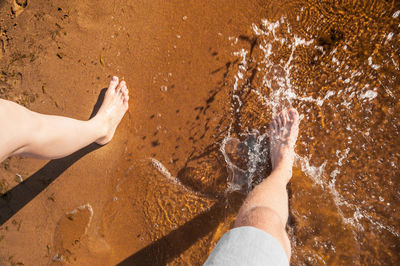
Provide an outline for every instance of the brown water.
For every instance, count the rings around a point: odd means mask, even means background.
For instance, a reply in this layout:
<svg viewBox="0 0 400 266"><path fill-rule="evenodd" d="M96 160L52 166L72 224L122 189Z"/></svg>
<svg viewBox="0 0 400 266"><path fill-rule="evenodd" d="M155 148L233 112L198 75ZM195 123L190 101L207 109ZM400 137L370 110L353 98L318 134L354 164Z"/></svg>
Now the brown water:
<svg viewBox="0 0 400 266"><path fill-rule="evenodd" d="M96 4L71 1L29 3L1 1L1 95L38 111L72 116L85 119L108 75L115 72L127 80L132 96L131 109L123 121L112 143L81 158L81 154L47 164L29 159L12 158L2 164L1 193L8 191L1 199L0 256L2 263L47 264L69 264L198 265L204 262L216 242L229 229L245 193L270 172L266 143L268 139L267 124L284 107L295 106L302 117L293 179L290 185L290 219L288 227L293 250L292 265L396 265L400 260L400 174L399 170L400 54L400 1L242 1L218 1L214 3L150 1L146 3L135 1L100 1ZM27 180L21 185L17 174Z"/></svg>

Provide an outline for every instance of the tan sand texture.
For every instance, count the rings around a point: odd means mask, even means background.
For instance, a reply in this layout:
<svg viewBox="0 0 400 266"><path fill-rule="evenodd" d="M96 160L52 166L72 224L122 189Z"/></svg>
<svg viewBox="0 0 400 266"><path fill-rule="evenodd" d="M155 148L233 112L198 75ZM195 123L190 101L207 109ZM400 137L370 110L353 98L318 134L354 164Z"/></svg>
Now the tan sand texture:
<svg viewBox="0 0 400 266"><path fill-rule="evenodd" d="M400 94L400 2L393 0L331 0L327 1L287 0L150 1L0 0L0 97L14 101L38 112L87 119L113 74L126 81L130 92L129 109L110 143L103 147L92 145L66 158L50 161L13 157L0 164L0 265L45 265L49 264L98 265L201 265L217 241L230 227L246 192L268 175L270 169L267 127L272 117L284 107L294 106L302 115L292 180L289 185L290 211L288 229L293 251L291 265L397 265L400 260L399 132Z"/></svg>

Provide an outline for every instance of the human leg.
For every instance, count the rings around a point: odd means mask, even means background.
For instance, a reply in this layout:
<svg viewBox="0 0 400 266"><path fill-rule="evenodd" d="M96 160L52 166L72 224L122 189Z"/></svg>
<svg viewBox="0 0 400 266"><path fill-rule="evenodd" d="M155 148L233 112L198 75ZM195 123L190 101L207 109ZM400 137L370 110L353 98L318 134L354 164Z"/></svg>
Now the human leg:
<svg viewBox="0 0 400 266"><path fill-rule="evenodd" d="M112 138L116 128L128 108L128 101L129 99L128 90L124 81L119 83L117 77L113 77L107 90L103 103L95 117L87 121L82 121L65 117L40 114L29 110L15 103L4 100L0 100L0 123L3 127L0 131L0 161L1 161L12 155L24 155L47 159L52 159L64 157L94 142L103 145L109 142Z"/></svg>
<svg viewBox="0 0 400 266"><path fill-rule="evenodd" d="M248 226L252 226L262 230L273 236L283 247L289 259L291 254L290 243L285 228L288 218L288 196L286 186L292 175L292 169L294 158L294 147L298 133L298 125L299 121L297 112L294 108L289 110L281 112L272 122L270 128L271 134L270 138L271 150L271 158L273 171L271 175L253 189L246 199L240 210L235 223L235 227Z"/></svg>

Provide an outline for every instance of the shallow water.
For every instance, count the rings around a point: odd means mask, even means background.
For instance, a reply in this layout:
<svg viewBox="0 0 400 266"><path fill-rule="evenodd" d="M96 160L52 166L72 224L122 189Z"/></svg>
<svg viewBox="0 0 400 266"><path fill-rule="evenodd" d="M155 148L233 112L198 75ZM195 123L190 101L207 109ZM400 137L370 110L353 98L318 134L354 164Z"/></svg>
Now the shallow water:
<svg viewBox="0 0 400 266"><path fill-rule="evenodd" d="M238 58L228 66L224 89L228 90L231 97L229 115L221 119L220 125L225 123L225 128L217 130L224 132L215 142L220 149L210 149L212 156L199 153L198 158L188 161L194 165L186 166L178 173L178 180L198 192L226 194L234 190L248 191L252 184L259 182L269 172L268 153L265 149L266 129L271 118L284 108L292 106L299 110L301 116L300 137L297 145L296 168L292 183L289 187L291 216L288 227L293 247L292 263L296 265L311 264L394 264L399 261L400 240L399 207L399 122L398 118L400 81L399 70L400 27L398 2L376 1L328 1L323 3L299 1L275 2L268 2L266 18L251 25L253 33L231 38L232 43L238 47L234 55ZM239 143L241 139L244 148L238 162L232 162L225 149L226 144L233 141ZM221 157L219 153L223 153L227 172L220 171ZM227 179L227 183L221 187L218 181ZM225 224L233 221L225 218Z"/></svg>
<svg viewBox="0 0 400 266"><path fill-rule="evenodd" d="M400 69L399 44L400 36L399 3L387 1L327 1L323 3L299 1L289 1L278 4L272 1L269 5L272 15L258 23L251 25L255 34L242 40L249 41L250 48L238 50L239 61L232 91L232 124L229 133L243 137L255 128L263 130L271 115L277 114L282 108L292 106L299 110L301 117L300 134L297 146L296 170L290 188L290 200L291 218L288 226L294 251L292 264L396 264L399 260L400 241L399 206L399 119L397 114L399 110Z"/></svg>
<svg viewBox="0 0 400 266"><path fill-rule="evenodd" d="M109 4L109 9L76 2L64 3L62 12L70 12L66 24L61 24L67 34L56 39L68 62L57 74L85 72L97 75L112 71L124 76L132 87L131 112L120 127L114 145L95 152L77 163L2 227L3 260L33 262L21 250L28 248L36 261L59 263L59 255L64 254L64 263L116 263L197 265L202 263L220 237L228 230L246 193L271 172L268 154L268 123L281 109L293 106L302 114L292 182L288 186L290 198L290 217L288 226L293 252L292 265L376 265L394 265L400 261L399 122L400 76L400 3L396 1L271 1L251 2L198 4L163 3L155 1L147 6L119 3ZM39 96L40 101L66 98L61 106L67 110L53 109L61 115L80 105L73 103L82 95L77 88L68 93L60 89L49 96ZM25 102L29 95L10 93L5 96ZM10 160L11 171L20 171L22 162ZM10 87L19 87L18 79L9 77L5 82ZM51 84L51 75L42 69L40 78ZM103 70L98 70L98 50L102 53ZM37 238L38 248L32 247L29 240ZM105 39L100 47L95 45L100 35ZM80 58L76 71L69 66ZM42 236L38 236L33 228L41 228ZM79 43L82 39L90 44L87 48ZM29 70L20 70L23 76L29 76ZM147 17L148 10L154 11L154 17ZM9 72L15 68L13 63L7 67ZM52 62L50 58L44 57L44 62ZM17 19L24 19L24 12Z"/></svg>

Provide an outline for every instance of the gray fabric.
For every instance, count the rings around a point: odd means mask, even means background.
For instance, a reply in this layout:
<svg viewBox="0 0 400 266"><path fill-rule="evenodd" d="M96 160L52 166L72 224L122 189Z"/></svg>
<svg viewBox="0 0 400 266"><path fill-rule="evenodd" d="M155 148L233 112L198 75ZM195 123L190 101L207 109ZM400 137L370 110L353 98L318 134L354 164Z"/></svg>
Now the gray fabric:
<svg viewBox="0 0 400 266"><path fill-rule="evenodd" d="M231 230L224 235L217 244L204 265L207 266L215 265L222 266L227 266L264 265L279 266L283 265L288 266L289 264L285 251L278 241L269 234L254 227L246 226L244 227L239 227Z"/></svg>

